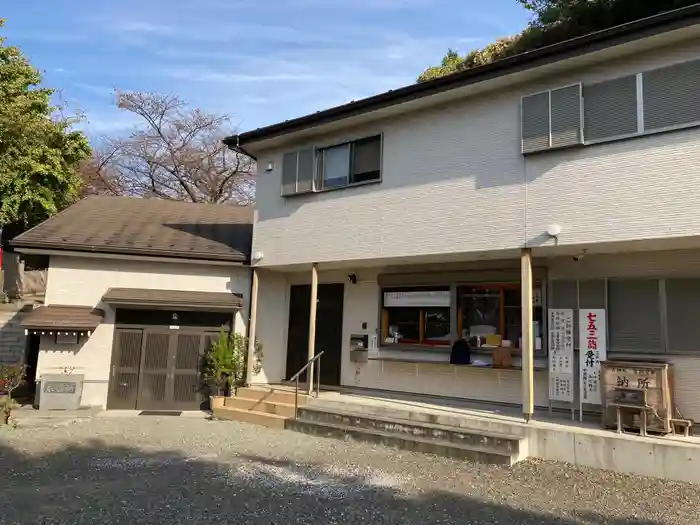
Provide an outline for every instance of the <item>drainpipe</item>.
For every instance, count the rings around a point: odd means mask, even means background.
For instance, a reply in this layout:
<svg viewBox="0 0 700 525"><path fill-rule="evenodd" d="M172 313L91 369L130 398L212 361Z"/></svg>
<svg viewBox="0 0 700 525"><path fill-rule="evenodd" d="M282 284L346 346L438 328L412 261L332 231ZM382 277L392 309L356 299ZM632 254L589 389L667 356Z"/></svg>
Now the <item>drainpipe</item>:
<svg viewBox="0 0 700 525"><path fill-rule="evenodd" d="M316 320L318 293L318 263L313 263L312 268L311 295L310 306L309 325L308 348L308 352L307 356L309 361L313 359L315 355L315 336ZM312 363L307 370L308 388L308 393L310 396L313 392L314 371L315 363Z"/></svg>
<svg viewBox="0 0 700 525"><path fill-rule="evenodd" d="M251 385L253 378L253 369L255 357L256 335L257 307L259 281L258 270L253 267L252 274L252 281L250 297L248 336L248 355L246 376L246 384Z"/></svg>

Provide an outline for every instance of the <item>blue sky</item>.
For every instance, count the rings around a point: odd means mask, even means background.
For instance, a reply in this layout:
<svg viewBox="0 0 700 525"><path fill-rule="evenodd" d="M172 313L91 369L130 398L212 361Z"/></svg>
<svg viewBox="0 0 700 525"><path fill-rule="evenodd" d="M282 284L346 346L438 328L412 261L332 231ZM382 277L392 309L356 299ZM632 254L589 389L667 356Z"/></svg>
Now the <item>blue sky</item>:
<svg viewBox="0 0 700 525"><path fill-rule="evenodd" d="M83 126L92 138L122 132L133 124L128 115L114 108L114 89L154 91L177 94L198 108L231 115L232 125L243 131L295 117L412 83L424 68L439 61L449 46L463 52L523 29L530 15L514 0L200 0L193 2L157 0L55 0L6 1L0 16L7 19L4 32L9 44L18 45L36 66L45 72L45 85L59 89L64 100L87 115Z"/></svg>

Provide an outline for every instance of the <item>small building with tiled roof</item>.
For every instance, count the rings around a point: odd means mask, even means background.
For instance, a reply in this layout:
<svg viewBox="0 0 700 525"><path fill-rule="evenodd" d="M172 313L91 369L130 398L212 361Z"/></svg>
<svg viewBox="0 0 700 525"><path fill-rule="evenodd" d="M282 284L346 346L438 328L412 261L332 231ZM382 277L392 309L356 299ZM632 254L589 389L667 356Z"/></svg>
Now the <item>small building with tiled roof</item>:
<svg viewBox="0 0 700 525"><path fill-rule="evenodd" d="M124 197L94 196L83 200L14 239L11 244L18 253L50 256L45 305L23 316L22 324L30 337L38 338L40 347L36 369L38 401L41 406L42 378L68 372L83 378L80 405L119 409L168 410L198 409L206 404L201 377L201 355L223 327L243 334L247 332L253 206L206 204Z"/></svg>

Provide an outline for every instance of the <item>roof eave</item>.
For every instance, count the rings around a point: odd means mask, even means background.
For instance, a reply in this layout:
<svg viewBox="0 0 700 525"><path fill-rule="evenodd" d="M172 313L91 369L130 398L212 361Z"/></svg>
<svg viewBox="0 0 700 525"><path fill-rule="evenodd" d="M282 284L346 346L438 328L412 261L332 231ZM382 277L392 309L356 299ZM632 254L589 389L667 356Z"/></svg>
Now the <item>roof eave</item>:
<svg viewBox="0 0 700 525"><path fill-rule="evenodd" d="M55 245L44 243L32 243L26 242L16 243L12 240L11 247L19 253L29 253L49 255L63 253L67 255L107 255L133 257L141 257L189 261L196 261L218 263L229 263L243 266L249 264L250 257L245 255L237 256L213 256L209 253L205 254L197 253L178 253L153 250L142 250L94 247L63 245Z"/></svg>
<svg viewBox="0 0 700 525"><path fill-rule="evenodd" d="M242 154L251 158L255 161L257 161L257 157L251 153L240 146L239 134L235 134L230 136L225 137L222 141L228 148L237 153Z"/></svg>

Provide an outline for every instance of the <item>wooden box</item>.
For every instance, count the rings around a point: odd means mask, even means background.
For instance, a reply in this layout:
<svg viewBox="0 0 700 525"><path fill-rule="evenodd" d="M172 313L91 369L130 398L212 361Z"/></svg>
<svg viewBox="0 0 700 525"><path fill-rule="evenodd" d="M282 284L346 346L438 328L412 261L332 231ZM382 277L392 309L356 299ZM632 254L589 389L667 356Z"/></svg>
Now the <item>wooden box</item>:
<svg viewBox="0 0 700 525"><path fill-rule="evenodd" d="M664 362L646 361L614 361L610 360L601 362L601 381L603 408L603 426L610 428L617 428L617 417L615 404L640 404L647 407L647 429L653 432L668 433L672 431L671 420L674 414L672 390L672 365ZM629 412L623 421L624 428L640 429L641 412L635 413Z"/></svg>
<svg viewBox="0 0 700 525"><path fill-rule="evenodd" d="M512 368L511 357L511 348L501 347L500 346L493 349L492 353L493 363L493 368Z"/></svg>

